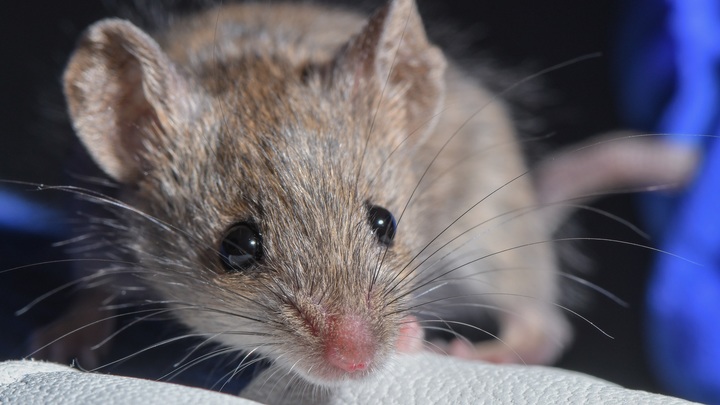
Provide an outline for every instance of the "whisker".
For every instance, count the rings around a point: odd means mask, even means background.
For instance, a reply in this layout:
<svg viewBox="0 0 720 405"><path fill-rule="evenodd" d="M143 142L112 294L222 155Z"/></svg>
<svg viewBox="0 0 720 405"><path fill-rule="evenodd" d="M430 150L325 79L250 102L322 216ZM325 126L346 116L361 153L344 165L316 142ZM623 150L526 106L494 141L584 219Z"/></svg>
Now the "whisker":
<svg viewBox="0 0 720 405"><path fill-rule="evenodd" d="M472 342L460 333L454 330L448 325L447 327L423 325L423 329L431 330L436 331L448 333L452 335L456 338L463 341L468 345L472 345ZM440 320L428 320L424 321L420 321L420 323L425 323L439 322L447 324L447 322ZM434 346L440 349L447 354L444 349L442 349L440 345L434 344Z"/></svg>
<svg viewBox="0 0 720 405"><path fill-rule="evenodd" d="M255 358L248 361L246 360L250 359L259 348L259 345L250 351L239 361L237 366L229 373L227 373L218 380L218 382L227 376L226 380L218 390L222 392L227 384L236 376L244 371L248 368L255 364L259 363L265 360L265 358L260 356ZM217 383L210 388L214 389Z"/></svg>
<svg viewBox="0 0 720 405"><path fill-rule="evenodd" d="M538 204L527 207L523 207L504 212L488 219L462 232L449 240L416 265L411 273L415 273L417 269L442 250L449 245L472 231L490 222L512 214L516 214L495 225L495 228L499 228L511 221L515 220L525 215L547 208L562 206L593 212L606 217L621 224L645 239L649 239L649 236L635 225L624 219L607 211L590 206L575 204L567 204L563 202ZM426 268L409 279L405 277L400 281L411 283L425 271L438 265L454 253L471 243L475 241L492 229L488 229L477 235L451 250ZM585 199L584 195L567 200L580 199ZM409 263L420 255L417 255L412 258ZM424 249L428 247L433 242L430 242Z"/></svg>
<svg viewBox="0 0 720 405"><path fill-rule="evenodd" d="M204 241L192 233L170 224L125 203L120 200L107 196L95 190L74 186L54 186L31 182L10 180L0 180L0 183L5 183L35 187L39 190L50 190L68 192L85 198L88 202L101 203L105 206L113 207L134 214L163 231L173 235L178 234L183 236L190 242L197 243L201 246L205 247ZM116 226L115 222L108 222L103 219L102 225L107 225ZM213 249L216 254L219 254L219 250Z"/></svg>
<svg viewBox="0 0 720 405"><path fill-rule="evenodd" d="M451 135L442 145L435 154L421 175L415 187L411 193L398 219L398 227L406 210L431 167L434 165L438 158L456 136L460 134L463 129L479 114L488 106L502 99L502 97L521 85L527 82L546 74L583 61L594 58L599 57L600 53L594 53L585 55L557 64L525 77L509 86L499 93L491 95L489 100L484 104L478 108L465 120L457 128ZM528 173L524 172L520 177Z"/></svg>
<svg viewBox="0 0 720 405"><path fill-rule="evenodd" d="M137 315L146 311L149 311L150 313L135 319L122 327L117 329L111 334L100 342L91 347L91 350L95 350L99 348L126 330L139 323L153 317L157 315L173 312L173 309L167 308L161 308L163 309L158 309L140 310L128 313L118 314L120 316L124 316Z"/></svg>
<svg viewBox="0 0 720 405"><path fill-rule="evenodd" d="M457 321L452 321L444 320L445 323L455 325L466 327L480 332L485 334L499 342L504 346L508 348L520 361L523 365L527 365L527 364L517 351L498 336L492 333L487 330L477 326L463 322ZM472 344L465 338L461 339L466 342L472 346Z"/></svg>
<svg viewBox="0 0 720 405"><path fill-rule="evenodd" d="M691 137L704 138L708 138L712 139L716 138L720 138L720 135L704 134L684 134L662 133L640 133L636 134L623 135L622 137L616 137L608 139L600 139L594 142L573 148L572 153L578 152L587 149L593 148L605 144L617 142L621 142L628 139L649 138L660 138L664 137L671 138L675 138L679 136L690 138Z"/></svg>
<svg viewBox="0 0 720 405"><path fill-rule="evenodd" d="M476 274L469 275L466 277L444 277L441 283L432 286L419 294L415 295L415 301L429 293L450 284L464 283L470 281L474 281L480 283L484 283L482 280L474 278L479 278L493 272L505 271L527 271L532 269L522 267L518 268L500 268L486 269ZM626 301L596 284L577 276L567 272L558 271L556 274L580 285L588 288L602 295L621 306L626 308L630 306ZM485 304L476 304L480 307L492 307ZM411 310L413 308L407 308L397 312L402 312ZM425 286L433 283L424 283ZM461 304L465 306L470 304Z"/></svg>
<svg viewBox="0 0 720 405"><path fill-rule="evenodd" d="M600 287L596 284L571 274L564 272L560 272L557 274L574 282L591 289L614 302L622 307L629 308L629 303L616 295L605 289Z"/></svg>
<svg viewBox="0 0 720 405"><path fill-rule="evenodd" d="M695 265L701 266L702 265L683 257L664 250L641 244L627 241L605 238L581 237L571 237L569 238L559 238L522 244L490 253L467 262L462 265L445 271L431 278L428 282L433 282L442 278L470 264L501 254L527 247L551 243L577 241L590 241L605 242L631 246L653 251L657 253L665 254ZM414 293L420 287L413 287L408 293Z"/></svg>
<svg viewBox="0 0 720 405"><path fill-rule="evenodd" d="M366 156L370 140L375 128L377 118L381 105L390 82L391 77L394 72L399 51L406 33L407 28L411 15L409 12L405 19L405 22L398 42L395 47L393 54L393 58L390 65L390 68L383 84L380 94L368 131L363 149L362 155L361 155L357 171L355 185L355 195L358 195L358 187L363 164Z"/></svg>
<svg viewBox="0 0 720 405"><path fill-rule="evenodd" d="M413 311L428 305L440 303L444 301L466 298L476 298L480 296L492 295L492 293L478 293L474 294L467 294L448 297L444 297L418 303L409 307L403 311L395 311L387 313L390 315L405 312ZM444 306L449 307L456 306L481 308L486 309L491 309L508 314L519 315L515 312L495 305L476 302L470 302L468 303L445 303Z"/></svg>
<svg viewBox="0 0 720 405"><path fill-rule="evenodd" d="M518 140L515 139L505 142L489 145L478 151L474 151L459 159L457 161L435 177L427 181L425 186L429 189L437 182L451 173L467 161L471 159L478 159L482 156L498 149L509 147L515 147L515 146L527 143L538 142L549 139L556 135L555 131L544 135ZM534 168L530 168L530 172L534 171Z"/></svg>
<svg viewBox="0 0 720 405"><path fill-rule="evenodd" d="M0 275L6 273L20 270L29 268L49 265L70 263L79 262L94 262L105 263L120 264L135 265L136 263L125 261L116 260L100 258L80 258L76 259L62 259L39 262L31 264L23 265L7 269L0 270Z"/></svg>
<svg viewBox="0 0 720 405"><path fill-rule="evenodd" d="M415 271L406 273L404 272L414 260L418 258L424 251L428 247L437 240L473 209L493 195L497 192L528 173L530 171L525 171L525 172L508 181L485 196L466 210L448 225L444 228L423 247L419 252L415 254L401 270L397 272L395 276L390 281L390 283L394 283L401 274L403 274L398 283L393 287L395 288L405 281L410 274L415 274ZM480 226L490 220L488 220L476 226ZM441 246L441 249L447 245L448 244ZM428 259L426 259L421 262L423 263ZM392 291L392 289L388 289L388 291Z"/></svg>
<svg viewBox="0 0 720 405"><path fill-rule="evenodd" d="M73 334L97 324L111 320L120 318L126 316L126 314L116 314L97 320L93 321L66 333L61 336L42 346L37 349L24 357L25 359L29 358L57 342ZM139 311L142 312L151 311L155 311L154 309L152 310Z"/></svg>
<svg viewBox="0 0 720 405"><path fill-rule="evenodd" d="M90 280L100 279L109 276L110 272L99 271L83 277L73 280L56 287L32 300L30 303L15 312L15 316L21 316L31 309L36 305L54 295L64 290L76 285L82 284Z"/></svg>
<svg viewBox="0 0 720 405"><path fill-rule="evenodd" d="M179 367L179 368L163 375L156 380L161 381L171 381L194 366L206 361L237 351L237 348L227 347L221 347L208 353L206 353L191 361L186 364L178 365L177 363L172 367ZM215 385L210 388L214 389Z"/></svg>
<svg viewBox="0 0 720 405"><path fill-rule="evenodd" d="M196 345L195 344L195 348L190 351L182 358L174 364L173 363L173 367L178 367L190 357L198 350L205 345L224 333L220 332L209 336L209 337L204 340Z"/></svg>
<svg viewBox="0 0 720 405"><path fill-rule="evenodd" d="M188 334L172 337L150 345L138 350L131 354L112 361L106 363L92 370L93 372L101 370L108 367L128 360L137 356L141 354L162 346L179 341L186 339L202 337L207 334L201 333L197 333L195 334Z"/></svg>
<svg viewBox="0 0 720 405"><path fill-rule="evenodd" d="M358 183L359 185L361 171L368 147L370 139L374 130L378 113L386 91L389 85L393 72L394 72L399 51L406 33L409 21L412 13L408 13L405 19L404 25L399 39L394 51L392 62L381 91L377 106L374 112L370 127L365 142L356 177L355 190L355 194L358 195ZM373 273L373 278L371 286L375 284L379 275L379 271L383 264L387 255L388 247L386 246L382 255L375 267L375 271ZM404 143L407 138L411 135L407 135L400 144Z"/></svg>
<svg viewBox="0 0 720 405"><path fill-rule="evenodd" d="M649 239L649 236L635 225L628 221L610 212L586 205L574 204L569 204L568 201L578 200L582 200L598 195L592 194L568 198L562 201L547 203L537 204L526 207L517 208L497 215L486 220L462 232L449 240L434 251L419 263L412 272L407 273L400 281L409 283L415 280L420 273L415 272L419 267L450 244L483 225L507 215L517 214L496 225L497 228L524 215L547 208L558 207L571 207L576 209L590 211L607 217L614 221L619 223L645 239ZM445 232L451 228L459 219L470 212L474 207L472 207L462 214L450 225L442 231L411 258L403 269L404 270L415 260ZM430 268L439 264L456 251L479 238L483 234L479 234L449 252L428 267ZM632 189L617 191L617 193L623 193L639 191L646 191L646 187L641 190ZM605 192L600 195L606 196L616 192ZM414 274L411 278L407 279L410 274ZM398 288L399 283L392 288Z"/></svg>

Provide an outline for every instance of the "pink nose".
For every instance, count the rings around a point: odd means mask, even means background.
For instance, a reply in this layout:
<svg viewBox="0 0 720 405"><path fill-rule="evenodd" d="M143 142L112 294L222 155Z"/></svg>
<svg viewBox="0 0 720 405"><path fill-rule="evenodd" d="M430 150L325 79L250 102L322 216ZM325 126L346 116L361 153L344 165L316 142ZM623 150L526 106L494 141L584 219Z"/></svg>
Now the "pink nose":
<svg viewBox="0 0 720 405"><path fill-rule="evenodd" d="M376 351L375 342L369 330L367 323L357 316L353 315L344 315L340 316L332 317L328 320L327 334L325 336L325 358L328 363L338 368L350 373L360 371L367 369L374 357Z"/></svg>

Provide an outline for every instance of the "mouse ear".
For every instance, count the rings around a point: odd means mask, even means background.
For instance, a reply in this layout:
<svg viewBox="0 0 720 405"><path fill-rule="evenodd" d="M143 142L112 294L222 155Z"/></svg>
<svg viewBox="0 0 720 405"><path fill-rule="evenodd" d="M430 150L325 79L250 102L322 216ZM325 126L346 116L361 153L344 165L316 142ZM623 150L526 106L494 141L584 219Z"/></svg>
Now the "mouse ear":
<svg viewBox="0 0 720 405"><path fill-rule="evenodd" d="M74 127L79 137L95 161L109 176L122 183L131 183L137 179L147 165L146 157L150 146L160 147L180 120L187 119L190 109L188 102L190 94L188 84L154 40L130 22L109 18L95 24L86 31L68 65L64 75L64 89Z"/></svg>
<svg viewBox="0 0 720 405"><path fill-rule="evenodd" d="M426 133L432 130L436 118L443 102L445 87L444 76L446 61L441 51L429 43L414 0L392 0L374 14L360 33L352 39L336 61L336 65L341 71L350 73L352 91L357 92L368 84L374 86L383 96L383 102L403 102L406 113L408 131ZM380 105L381 110L388 107Z"/></svg>

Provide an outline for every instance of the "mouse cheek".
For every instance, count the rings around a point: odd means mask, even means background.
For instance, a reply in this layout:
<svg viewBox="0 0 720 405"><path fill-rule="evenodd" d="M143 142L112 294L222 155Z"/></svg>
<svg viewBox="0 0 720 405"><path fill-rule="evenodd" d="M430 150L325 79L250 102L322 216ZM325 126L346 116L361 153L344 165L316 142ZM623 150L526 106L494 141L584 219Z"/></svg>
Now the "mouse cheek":
<svg viewBox="0 0 720 405"><path fill-rule="evenodd" d="M424 332L417 318L413 316L408 316L401 320L401 325L399 329L399 335L395 345L397 352L404 353L412 353L421 351L423 348L424 336Z"/></svg>

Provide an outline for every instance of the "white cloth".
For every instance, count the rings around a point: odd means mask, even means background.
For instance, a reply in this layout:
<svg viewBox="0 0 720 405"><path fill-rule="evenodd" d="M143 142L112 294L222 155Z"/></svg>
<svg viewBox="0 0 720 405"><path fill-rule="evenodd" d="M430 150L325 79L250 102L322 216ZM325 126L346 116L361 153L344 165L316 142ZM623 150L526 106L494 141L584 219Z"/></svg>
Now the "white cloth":
<svg viewBox="0 0 720 405"><path fill-rule="evenodd" d="M675 398L626 389L599 379L578 373L547 367L509 365L499 366L429 354L401 356L384 372L375 379L358 384L344 384L332 390L311 389L295 384L298 380L280 372L269 369L254 379L250 386L243 391L242 395L263 403L286 404L310 403L315 404L522 404L645 404L680 405L689 403ZM214 404L241 405L258 404L249 400L224 394L162 382L82 372L60 365L34 361L7 361L0 364L0 404Z"/></svg>

